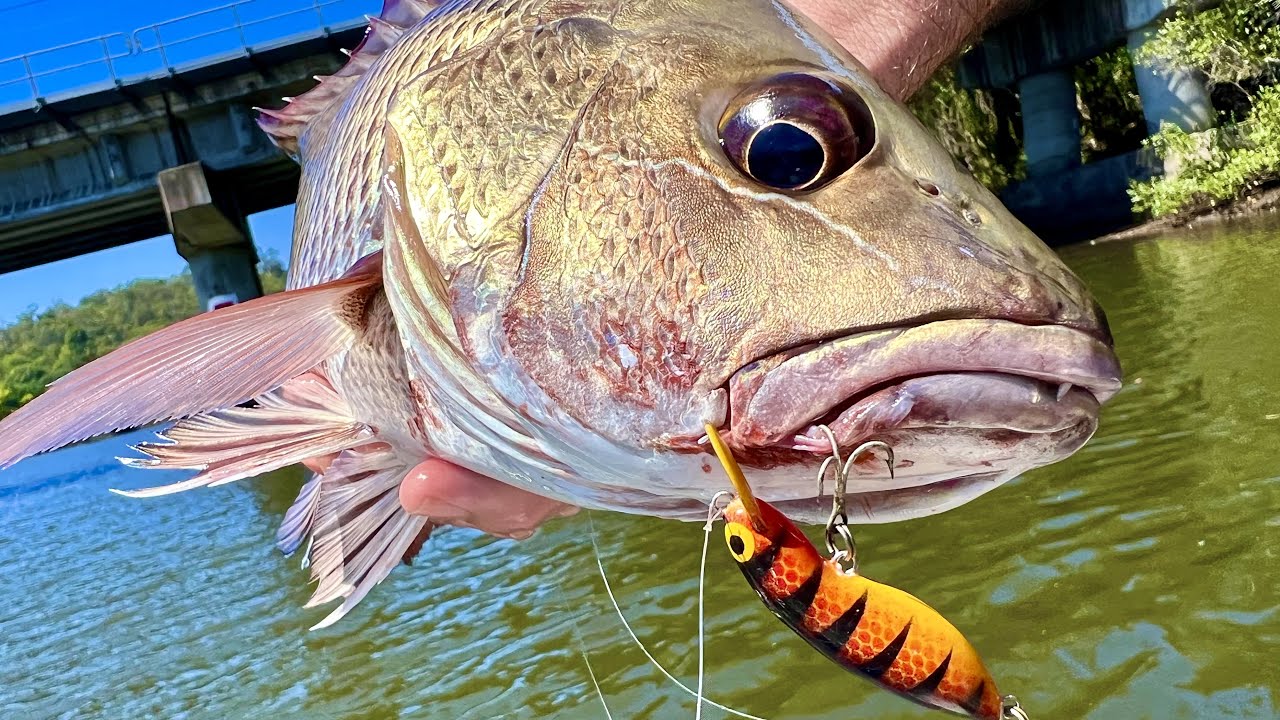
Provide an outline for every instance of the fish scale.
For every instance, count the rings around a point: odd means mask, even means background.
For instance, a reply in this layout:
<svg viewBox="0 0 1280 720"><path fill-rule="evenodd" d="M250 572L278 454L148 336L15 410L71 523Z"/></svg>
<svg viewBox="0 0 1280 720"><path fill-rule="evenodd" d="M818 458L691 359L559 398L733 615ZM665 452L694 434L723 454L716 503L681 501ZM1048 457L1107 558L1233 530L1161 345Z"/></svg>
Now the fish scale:
<svg viewBox="0 0 1280 720"><path fill-rule="evenodd" d="M383 162L383 134L390 106L397 92L414 78L524 23L542 2L531 0L496 2L492 0L460 0L436 2L421 0L386 0L381 17L404 33L393 42L354 52L348 64L363 68L343 93L330 97L322 92L319 109L283 134L272 121L264 122L264 128L286 151L296 146L302 168L289 279L289 288L310 286L334 279L360 258L381 248L379 199ZM309 93L297 97L290 105L312 106Z"/></svg>

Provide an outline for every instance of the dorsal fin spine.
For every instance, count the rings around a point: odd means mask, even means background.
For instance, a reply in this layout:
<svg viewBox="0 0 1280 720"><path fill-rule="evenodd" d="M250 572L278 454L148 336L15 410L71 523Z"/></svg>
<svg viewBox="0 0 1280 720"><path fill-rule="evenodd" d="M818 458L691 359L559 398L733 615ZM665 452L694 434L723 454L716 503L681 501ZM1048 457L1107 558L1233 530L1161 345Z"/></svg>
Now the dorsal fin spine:
<svg viewBox="0 0 1280 720"><path fill-rule="evenodd" d="M340 101L356 83L357 79L410 28L417 24L427 13L439 4L438 0L385 0L379 16L370 16L368 28L362 41L355 49L347 53L349 58L341 69L329 76L317 77L318 84L310 90L294 98L286 99L286 106L278 109L258 109L258 124L283 151L297 159L299 152L299 139L311 119L325 110L331 103Z"/></svg>

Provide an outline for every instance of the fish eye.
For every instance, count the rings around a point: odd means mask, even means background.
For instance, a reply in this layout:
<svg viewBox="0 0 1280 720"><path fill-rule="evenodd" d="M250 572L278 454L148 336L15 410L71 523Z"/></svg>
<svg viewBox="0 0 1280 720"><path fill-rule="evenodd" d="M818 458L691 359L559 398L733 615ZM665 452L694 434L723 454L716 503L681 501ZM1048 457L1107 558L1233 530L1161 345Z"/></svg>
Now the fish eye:
<svg viewBox="0 0 1280 720"><path fill-rule="evenodd" d="M869 110L857 94L832 81L804 73L785 73L748 87L730 103L720 122L720 143L726 155L740 171L752 179L770 188L791 192L813 191L841 175L869 153L875 142L874 127Z"/></svg>
<svg viewBox="0 0 1280 720"><path fill-rule="evenodd" d="M730 522L725 525L726 542L734 559L741 563L749 562L755 554L755 544L754 535L751 530L741 523Z"/></svg>

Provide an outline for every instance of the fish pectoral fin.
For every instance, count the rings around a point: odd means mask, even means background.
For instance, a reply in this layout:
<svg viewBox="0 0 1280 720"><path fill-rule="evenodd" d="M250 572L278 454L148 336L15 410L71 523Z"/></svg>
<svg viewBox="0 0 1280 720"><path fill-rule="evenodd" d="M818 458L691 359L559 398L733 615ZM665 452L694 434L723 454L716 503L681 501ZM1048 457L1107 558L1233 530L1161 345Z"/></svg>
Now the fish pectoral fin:
<svg viewBox="0 0 1280 720"><path fill-rule="evenodd" d="M287 557L292 556L308 537L313 529L316 510L318 505L320 484L323 480L323 474L313 474L300 489L298 496L286 512L284 519L277 531L276 547ZM304 552L304 568L309 566L310 549Z"/></svg>
<svg viewBox="0 0 1280 720"><path fill-rule="evenodd" d="M140 490L111 490L118 494L135 498L160 496L196 488L226 484L375 441L373 429L349 417L349 408L324 377L312 371L291 379L278 389L257 398L254 407L239 407L197 415L182 421L158 437L164 442L139 444L134 449L149 456L145 458L121 458L126 465L149 469L197 469L201 472L188 480Z"/></svg>
<svg viewBox="0 0 1280 720"><path fill-rule="evenodd" d="M0 469L33 455L109 432L229 408L263 394L308 371L354 343L367 301L381 285L381 253L358 264L347 276L326 284L271 295L187 319L127 344L56 381L43 393L0 423Z"/></svg>
<svg viewBox="0 0 1280 720"><path fill-rule="evenodd" d="M313 607L343 597L342 604L311 629L326 628L341 619L400 563L412 564L435 528L442 525L461 525L504 537L525 538L547 519L573 514L576 508L481 475L439 458L427 458L411 467L388 446L373 444L342 452L325 471L303 489L282 526L280 537L286 537L290 548L297 548L309 534L312 541L309 562L317 587L306 607Z"/></svg>
<svg viewBox="0 0 1280 720"><path fill-rule="evenodd" d="M426 542L430 537L435 527L433 523L428 522L419 532L417 536L410 544L402 558L403 565L412 566L424 547Z"/></svg>

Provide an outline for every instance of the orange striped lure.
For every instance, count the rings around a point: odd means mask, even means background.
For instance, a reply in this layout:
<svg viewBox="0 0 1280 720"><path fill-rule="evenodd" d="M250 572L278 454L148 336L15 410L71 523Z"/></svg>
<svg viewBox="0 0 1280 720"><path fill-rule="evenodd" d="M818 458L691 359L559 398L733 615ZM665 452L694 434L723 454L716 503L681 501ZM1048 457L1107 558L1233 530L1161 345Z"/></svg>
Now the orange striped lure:
<svg viewBox="0 0 1280 720"><path fill-rule="evenodd" d="M746 578L772 612L813 647L840 666L918 704L983 720L1026 720L1027 716L1012 696L1002 699L990 674L975 649L961 633L938 612L905 591L868 579L841 564L853 558L840 550L827 560L798 528L773 506L754 497L740 469L714 428L707 425L708 436L735 489L736 497L724 510L726 544ZM842 515L843 477L839 477L833 522ZM832 524L828 524L828 545L832 547ZM842 535L852 541L845 525Z"/></svg>

